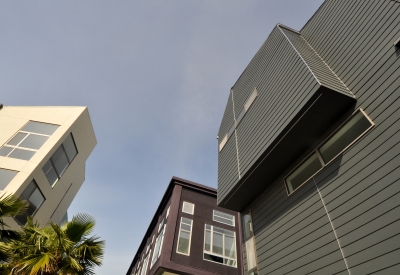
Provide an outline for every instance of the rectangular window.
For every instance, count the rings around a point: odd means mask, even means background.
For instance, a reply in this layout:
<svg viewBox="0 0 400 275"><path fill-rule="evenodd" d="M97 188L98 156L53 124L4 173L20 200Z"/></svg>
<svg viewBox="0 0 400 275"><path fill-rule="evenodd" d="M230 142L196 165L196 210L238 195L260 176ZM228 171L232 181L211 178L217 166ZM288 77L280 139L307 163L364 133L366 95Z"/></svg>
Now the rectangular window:
<svg viewBox="0 0 400 275"><path fill-rule="evenodd" d="M222 149L225 145L230 137L234 132L234 131L239 124L242 119L258 95L257 89L255 87L253 91L247 99L240 111L238 115L234 119L234 121L227 133L223 138L219 144L219 151L223 150Z"/></svg>
<svg viewBox="0 0 400 275"><path fill-rule="evenodd" d="M193 203L185 202L184 200L182 208L182 212L193 215L194 213L194 205Z"/></svg>
<svg viewBox="0 0 400 275"><path fill-rule="evenodd" d="M203 257L204 260L211 261L225 265L235 267L237 266L236 255L236 245L235 232L206 224L205 226L204 245L204 252Z"/></svg>
<svg viewBox="0 0 400 275"><path fill-rule="evenodd" d="M0 190L4 190L11 181L17 174L18 172L16 171L4 169L0 168Z"/></svg>
<svg viewBox="0 0 400 275"><path fill-rule="evenodd" d="M243 232L246 250L247 268L247 274L250 275L258 275L257 264L257 259L255 243L255 239L253 230L251 213L247 212L242 218L243 224Z"/></svg>
<svg viewBox="0 0 400 275"><path fill-rule="evenodd" d="M52 188L58 180L62 176L77 154L78 153L76 147L73 137L71 133L64 141L45 164L42 169L46 176Z"/></svg>
<svg viewBox="0 0 400 275"><path fill-rule="evenodd" d="M188 218L181 217L180 229L179 232L177 248L177 253L183 254L186 255L190 255L190 248L192 229L192 225L193 221L190 219L186 219Z"/></svg>
<svg viewBox="0 0 400 275"><path fill-rule="evenodd" d="M37 152L48 139L57 129L60 126L56 125L50 124L32 121L29 121L22 129L5 144L0 148L0 156L20 159L25 160L30 160L33 155Z"/></svg>
<svg viewBox="0 0 400 275"><path fill-rule="evenodd" d="M235 217L232 215L228 214L215 210L213 210L213 220L217 222L223 223L228 225L235 226Z"/></svg>
<svg viewBox="0 0 400 275"><path fill-rule="evenodd" d="M145 275L147 270L148 263L150 254L147 254L147 255L143 263L143 267L142 270L141 275Z"/></svg>
<svg viewBox="0 0 400 275"><path fill-rule="evenodd" d="M169 215L170 209L170 206L169 206L166 213L166 219Z"/></svg>
<svg viewBox="0 0 400 275"><path fill-rule="evenodd" d="M28 201L29 205L27 210L24 214L16 216L14 218L19 224L24 225L27 221L27 217L30 216L34 216L34 215L45 200L45 198L34 180L32 180L30 184L28 186L23 192L20 197Z"/></svg>
<svg viewBox="0 0 400 275"><path fill-rule="evenodd" d="M369 119L363 111L359 109L348 119L331 135L319 146L299 165L288 174L285 179L288 195L289 195L310 179L323 168L348 148L364 134L374 126L373 122Z"/></svg>
<svg viewBox="0 0 400 275"><path fill-rule="evenodd" d="M156 240L156 242L154 250L150 267L151 268L158 259L161 254L163 241L164 237L164 235L166 228L166 223L163 227L163 228L159 234Z"/></svg>

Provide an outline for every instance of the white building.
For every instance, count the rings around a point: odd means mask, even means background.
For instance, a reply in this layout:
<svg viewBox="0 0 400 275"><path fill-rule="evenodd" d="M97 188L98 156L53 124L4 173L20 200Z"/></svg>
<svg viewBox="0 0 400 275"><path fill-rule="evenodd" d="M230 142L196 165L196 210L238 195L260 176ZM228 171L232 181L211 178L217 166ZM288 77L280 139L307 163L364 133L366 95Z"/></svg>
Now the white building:
<svg viewBox="0 0 400 275"><path fill-rule="evenodd" d="M40 224L44 225L51 221L55 223L61 223L67 216L67 210L84 181L85 177L85 162L97 143L87 108L83 107L10 107L6 106L0 110L0 194L6 194L13 193L29 201L30 205L25 215L4 220L11 228L15 229L26 222L26 217L31 214Z"/></svg>

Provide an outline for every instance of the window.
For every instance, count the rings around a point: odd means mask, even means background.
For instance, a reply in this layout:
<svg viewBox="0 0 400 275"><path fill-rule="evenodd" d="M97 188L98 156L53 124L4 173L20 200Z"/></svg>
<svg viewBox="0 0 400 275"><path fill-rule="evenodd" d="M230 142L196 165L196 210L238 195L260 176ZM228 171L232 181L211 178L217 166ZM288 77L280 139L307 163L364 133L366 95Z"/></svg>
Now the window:
<svg viewBox="0 0 400 275"><path fill-rule="evenodd" d="M235 232L206 224L205 226L204 247L204 260L211 261L225 265L236 267L237 263L236 258L236 247Z"/></svg>
<svg viewBox="0 0 400 275"><path fill-rule="evenodd" d="M145 275L147 270L149 260L150 256L151 253L150 252L149 254L147 249L146 253L143 263L143 265L142 270L140 274L143 275ZM148 247L149 249L149 246Z"/></svg>
<svg viewBox="0 0 400 275"><path fill-rule="evenodd" d="M398 49L400 49L400 36L394 43L395 47Z"/></svg>
<svg viewBox="0 0 400 275"><path fill-rule="evenodd" d="M219 151L221 151L236 128L239 124L242 119L258 95L257 89L255 87L253 91L247 99L244 105L240 111L237 117L235 118L233 123L226 134L224 136L219 145Z"/></svg>
<svg viewBox="0 0 400 275"><path fill-rule="evenodd" d="M373 122L369 119L363 111L359 109L348 119L330 136L319 146L303 161L293 170L289 174L285 179L288 194L291 194L323 168L348 148L365 133L374 126Z"/></svg>
<svg viewBox="0 0 400 275"><path fill-rule="evenodd" d="M248 212L243 216L243 231L246 250L247 268L247 274L250 275L258 275L257 264L257 259L255 245L255 241L252 223L252 219L251 214L252 213Z"/></svg>
<svg viewBox="0 0 400 275"><path fill-rule="evenodd" d="M63 174L71 163L77 154L77 150L71 133L64 141L51 157L45 164L42 169L46 176L51 186L53 186Z"/></svg>
<svg viewBox="0 0 400 275"><path fill-rule="evenodd" d="M194 213L194 204L187 202L184 201L183 203L182 212L193 215Z"/></svg>
<svg viewBox="0 0 400 275"><path fill-rule="evenodd" d="M33 121L29 121L23 128L4 145L0 149L0 156L20 159L25 160L30 160L33 155L37 152L48 139L57 129L59 126L55 125L37 122Z"/></svg>
<svg viewBox="0 0 400 275"><path fill-rule="evenodd" d="M166 213L166 219L169 215L170 209L170 206L169 206Z"/></svg>
<svg viewBox="0 0 400 275"><path fill-rule="evenodd" d="M213 220L217 222L223 223L228 225L235 226L235 217L232 215L221 212L214 210L213 211Z"/></svg>
<svg viewBox="0 0 400 275"><path fill-rule="evenodd" d="M190 247L191 239L192 225L193 221L190 219L186 219L188 218L181 217L180 229L179 232L177 248L177 253L188 255L190 254Z"/></svg>
<svg viewBox="0 0 400 275"><path fill-rule="evenodd" d="M161 254L163 241L164 235L166 228L166 224L164 224L164 225L156 240L156 242L154 250L150 267L151 268L158 259Z"/></svg>
<svg viewBox="0 0 400 275"><path fill-rule="evenodd" d="M4 169L0 168L0 190L4 190L6 187L16 175L18 173L17 171L9 170Z"/></svg>
<svg viewBox="0 0 400 275"><path fill-rule="evenodd" d="M23 225L27 222L27 218L28 216L32 216L36 213L39 208L43 203L45 199L42 193L34 180L32 180L30 184L28 186L23 192L20 197L28 201L29 205L27 210L24 214L16 216L14 218L19 224Z"/></svg>

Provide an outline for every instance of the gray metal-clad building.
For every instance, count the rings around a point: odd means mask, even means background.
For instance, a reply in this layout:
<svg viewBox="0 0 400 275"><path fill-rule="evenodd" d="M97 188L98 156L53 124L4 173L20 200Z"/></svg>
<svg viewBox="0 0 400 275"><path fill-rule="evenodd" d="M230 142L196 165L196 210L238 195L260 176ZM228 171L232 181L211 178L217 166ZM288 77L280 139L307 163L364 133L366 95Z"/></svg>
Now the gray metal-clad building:
<svg viewBox="0 0 400 275"><path fill-rule="evenodd" d="M219 131L218 158L218 206L241 212L243 226L243 254L245 271L250 274L400 274L400 98L400 2L393 0L340 1L326 0L300 32L279 24L274 29L231 89Z"/></svg>

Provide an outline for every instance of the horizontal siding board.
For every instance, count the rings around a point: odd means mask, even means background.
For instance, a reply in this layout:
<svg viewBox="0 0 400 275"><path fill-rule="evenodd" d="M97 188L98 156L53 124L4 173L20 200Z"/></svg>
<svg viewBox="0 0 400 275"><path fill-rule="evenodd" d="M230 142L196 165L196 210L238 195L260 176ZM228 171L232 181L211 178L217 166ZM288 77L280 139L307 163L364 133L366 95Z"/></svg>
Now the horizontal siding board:
<svg viewBox="0 0 400 275"><path fill-rule="evenodd" d="M339 258L337 254L333 256L332 253L339 250L337 242L332 242L332 241L322 246L321 246L312 251L308 253L303 253L299 255L292 255L292 257L288 257L281 259L283 260L268 265L268 267L262 270L268 274L274 273L279 274L283 274L289 271L293 270L297 270L297 272L303 268L306 264L314 262L314 263L311 269L314 270L329 264L332 263L333 257L336 261L341 259L341 256L339 252ZM322 257L326 255L331 255L332 258L328 259L328 261L324 264L319 265L318 261L315 260ZM303 272L299 274L304 274Z"/></svg>
<svg viewBox="0 0 400 275"><path fill-rule="evenodd" d="M238 129L238 135L239 153L241 161L241 165L242 173L245 174L248 170L265 150L280 133L288 123L297 114L296 110L299 110L302 105L308 100L310 95L300 93L302 87L295 86L295 87L285 89L279 98L275 97L264 105L262 105L261 97L259 104L254 106L250 111L247 118L244 119ZM305 83L309 89L312 84L317 85L314 79L308 75L309 76L298 79L298 85ZM253 126L251 133L244 130L244 129L252 126L253 117L260 117L261 113L262 116L257 125ZM300 92L294 96L286 105L284 105L291 94L290 91L296 90L294 89L298 87ZM294 78L292 82L296 82Z"/></svg>
<svg viewBox="0 0 400 275"><path fill-rule="evenodd" d="M400 220L397 221L386 226L370 234L367 238L363 238L353 242L343 247L342 248L346 257L350 257L360 252L360 251L369 250L375 245L383 241L391 239L395 236L399 236L398 228L400 225Z"/></svg>
<svg viewBox="0 0 400 275"><path fill-rule="evenodd" d="M337 73L342 74L345 69L345 66L348 66L354 62L354 52L356 57L360 54L361 57L367 50L368 44L363 44L368 35L373 34L376 30L381 28L382 21L381 23L382 16L392 8L390 1L387 1L381 5L368 5L369 9L362 14L362 19L358 18L359 19L355 21L355 25L346 36L347 39L343 41L343 44L338 47L336 51L331 55L335 55L338 57L330 63L333 68L338 68ZM345 49L344 46L350 47Z"/></svg>
<svg viewBox="0 0 400 275"><path fill-rule="evenodd" d="M375 274L380 274L380 272L377 272L388 267L399 264L400 254L400 248L395 250L379 256L370 260L367 261L362 264L350 268L352 274L374 274L375 270L377 273ZM395 274L397 273L393 273L391 274Z"/></svg>
<svg viewBox="0 0 400 275"><path fill-rule="evenodd" d="M360 37L356 44L350 45L352 47L351 51L347 49L349 52L347 53L348 57L347 59L343 59L344 64L342 65L343 69L343 80L350 83L353 75L358 73L359 68L364 68L367 66L363 63L374 58L381 53L386 46L391 46L393 49L393 44L391 43L393 40L393 34L397 32L399 27L396 25L399 23L399 19L395 17L391 16L386 16L383 21L381 26L368 26L368 28L374 28L374 31L368 30L368 37ZM395 10L391 9L390 13L392 14L396 12ZM375 25L375 21L370 23ZM390 7L386 8L390 10Z"/></svg>
<svg viewBox="0 0 400 275"><path fill-rule="evenodd" d="M220 141L221 142L225 135L229 130L234 121L233 114L233 107L230 92L228 98L228 99L224 113L221 123L220 128L218 134L219 139L218 142L218 146Z"/></svg>
<svg viewBox="0 0 400 275"><path fill-rule="evenodd" d="M347 88L337 77L329 67L323 61L307 43L300 35L288 30L282 28L282 30L300 54L322 85L331 89L337 91L347 94L352 95Z"/></svg>
<svg viewBox="0 0 400 275"><path fill-rule="evenodd" d="M279 32L276 28L275 28L267 39L264 44L246 69L243 74L238 80L233 87L235 100L235 107L237 106L235 114L238 115L240 111L246 100L253 90L258 84L265 75L265 70L276 56L276 51L278 51L282 42L283 42L284 38Z"/></svg>

